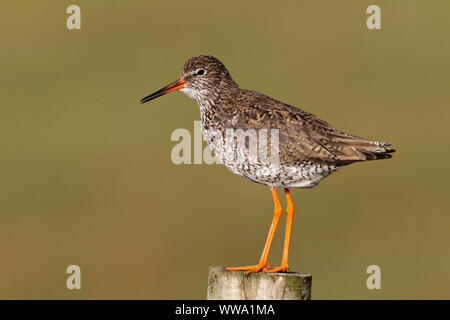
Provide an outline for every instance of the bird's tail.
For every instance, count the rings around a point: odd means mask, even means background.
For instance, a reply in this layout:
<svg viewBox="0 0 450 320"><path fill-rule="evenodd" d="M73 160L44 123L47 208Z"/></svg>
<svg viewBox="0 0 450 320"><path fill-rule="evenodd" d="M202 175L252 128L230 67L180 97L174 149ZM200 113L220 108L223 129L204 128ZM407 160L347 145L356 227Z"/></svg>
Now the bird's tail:
<svg viewBox="0 0 450 320"><path fill-rule="evenodd" d="M388 159L392 157L392 153L394 153L395 149L388 147L392 145L391 144L382 142L375 142L373 143L377 146L367 146L362 147L356 146L356 148L360 153L364 155L366 161L367 160L371 160Z"/></svg>
<svg viewBox="0 0 450 320"><path fill-rule="evenodd" d="M341 154L339 152L335 151L339 160L349 163L357 161L363 161L384 159L388 159L392 157L392 153L395 152L390 143L374 141L372 140L356 136L344 132L334 133L332 145L333 149L339 150Z"/></svg>

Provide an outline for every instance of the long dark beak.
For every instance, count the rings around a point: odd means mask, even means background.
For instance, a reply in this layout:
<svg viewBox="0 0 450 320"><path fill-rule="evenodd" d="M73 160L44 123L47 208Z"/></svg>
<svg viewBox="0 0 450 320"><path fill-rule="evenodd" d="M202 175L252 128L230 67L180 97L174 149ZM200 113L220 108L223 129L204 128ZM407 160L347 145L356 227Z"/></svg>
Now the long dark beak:
<svg viewBox="0 0 450 320"><path fill-rule="evenodd" d="M147 102L161 96L166 94L175 90L178 90L184 88L184 87L187 82L181 78L180 78L161 89L143 98L140 102L143 103Z"/></svg>

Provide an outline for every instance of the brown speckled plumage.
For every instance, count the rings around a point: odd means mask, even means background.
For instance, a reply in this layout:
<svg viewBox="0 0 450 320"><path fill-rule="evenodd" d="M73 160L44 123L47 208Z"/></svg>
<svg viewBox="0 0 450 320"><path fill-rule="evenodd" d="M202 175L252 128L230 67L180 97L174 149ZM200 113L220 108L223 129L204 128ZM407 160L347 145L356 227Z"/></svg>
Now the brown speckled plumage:
<svg viewBox="0 0 450 320"><path fill-rule="evenodd" d="M162 89L142 99L143 103L175 90L180 90L196 101L200 108L201 126L202 133L216 157L233 173L259 183L270 186L274 203L273 220L258 264L227 268L228 270L254 272L283 272L288 270L288 257L291 229L295 209L288 189L294 187L306 188L315 186L324 178L342 166L356 162L390 158L393 151L388 143L378 142L352 135L338 130L312 114L264 95L254 90L240 89L223 64L213 56L199 56L190 59L186 62L180 78ZM283 211L276 189L284 186L286 198L286 227L282 258L280 266L272 268L268 267L268 256L275 231ZM266 150L267 154L262 154L261 150ZM273 144L278 148L272 149Z"/></svg>
<svg viewBox="0 0 450 320"><path fill-rule="evenodd" d="M388 143L374 141L356 136L336 129L329 124L310 113L267 96L254 90L240 89L224 65L217 59L211 56L198 56L188 60L184 66L181 79L187 83L180 90L195 100L199 104L203 134L217 157L234 173L260 183L266 184L272 187L311 187L340 167L355 162L390 158L393 150ZM228 129L268 129L278 129L279 135L279 152L280 168L263 170L263 164L248 164L245 159L240 159L239 164L228 156L228 151L214 143L214 139L209 132L214 129L223 133Z"/></svg>

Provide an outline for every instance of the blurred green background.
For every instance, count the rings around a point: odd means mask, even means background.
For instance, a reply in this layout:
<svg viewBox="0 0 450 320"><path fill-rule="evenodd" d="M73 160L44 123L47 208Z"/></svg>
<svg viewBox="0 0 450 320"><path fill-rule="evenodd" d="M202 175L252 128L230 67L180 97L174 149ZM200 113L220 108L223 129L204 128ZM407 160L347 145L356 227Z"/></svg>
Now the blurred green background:
<svg viewBox="0 0 450 320"><path fill-rule="evenodd" d="M340 170L312 190L293 190L296 207L290 256L290 269L313 274L312 299L343 299L450 298L450 209L449 186L450 158L449 109L450 3L443 1L271 1L91 1L9 1L2 4L1 28L0 207L0 299L48 298L205 299L209 265L244 265L258 262L272 216L272 199L268 188L235 176L219 165L174 165L169 156L175 143L169 140L173 129L185 128L193 132L193 121L200 119L197 105L181 93L175 93L141 106L139 99L178 78L185 60L198 54L211 54L222 60L241 87L254 89L314 113L338 128L365 137L392 142L398 151L392 160L357 164ZM82 290L67 291L65 270L70 263L82 267ZM82 30L66 29L66 7L72 3L81 6ZM366 7L372 3L381 6L382 30L366 29ZM366 267L373 264L381 266L381 290L366 289ZM283 216L269 259L274 266L280 263L285 220Z"/></svg>

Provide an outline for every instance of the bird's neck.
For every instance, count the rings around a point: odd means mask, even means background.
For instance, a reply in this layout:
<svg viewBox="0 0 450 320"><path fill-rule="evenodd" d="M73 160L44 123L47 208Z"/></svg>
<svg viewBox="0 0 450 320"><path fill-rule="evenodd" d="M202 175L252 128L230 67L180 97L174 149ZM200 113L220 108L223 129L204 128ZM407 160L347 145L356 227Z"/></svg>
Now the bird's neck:
<svg viewBox="0 0 450 320"><path fill-rule="evenodd" d="M227 90L226 92L218 91L214 94L209 95L205 96L206 97L201 96L195 99L196 100L200 110L200 115L202 127L202 130L217 129L221 126L222 122L228 118L233 118L233 111L235 108L236 100L239 94L240 89L237 87L232 90Z"/></svg>
<svg viewBox="0 0 450 320"><path fill-rule="evenodd" d="M234 106L240 90L237 85L234 87L229 87L225 90L212 90L209 92L202 93L195 96L194 97L199 107L202 114L209 115L213 114L221 113L227 109Z"/></svg>

